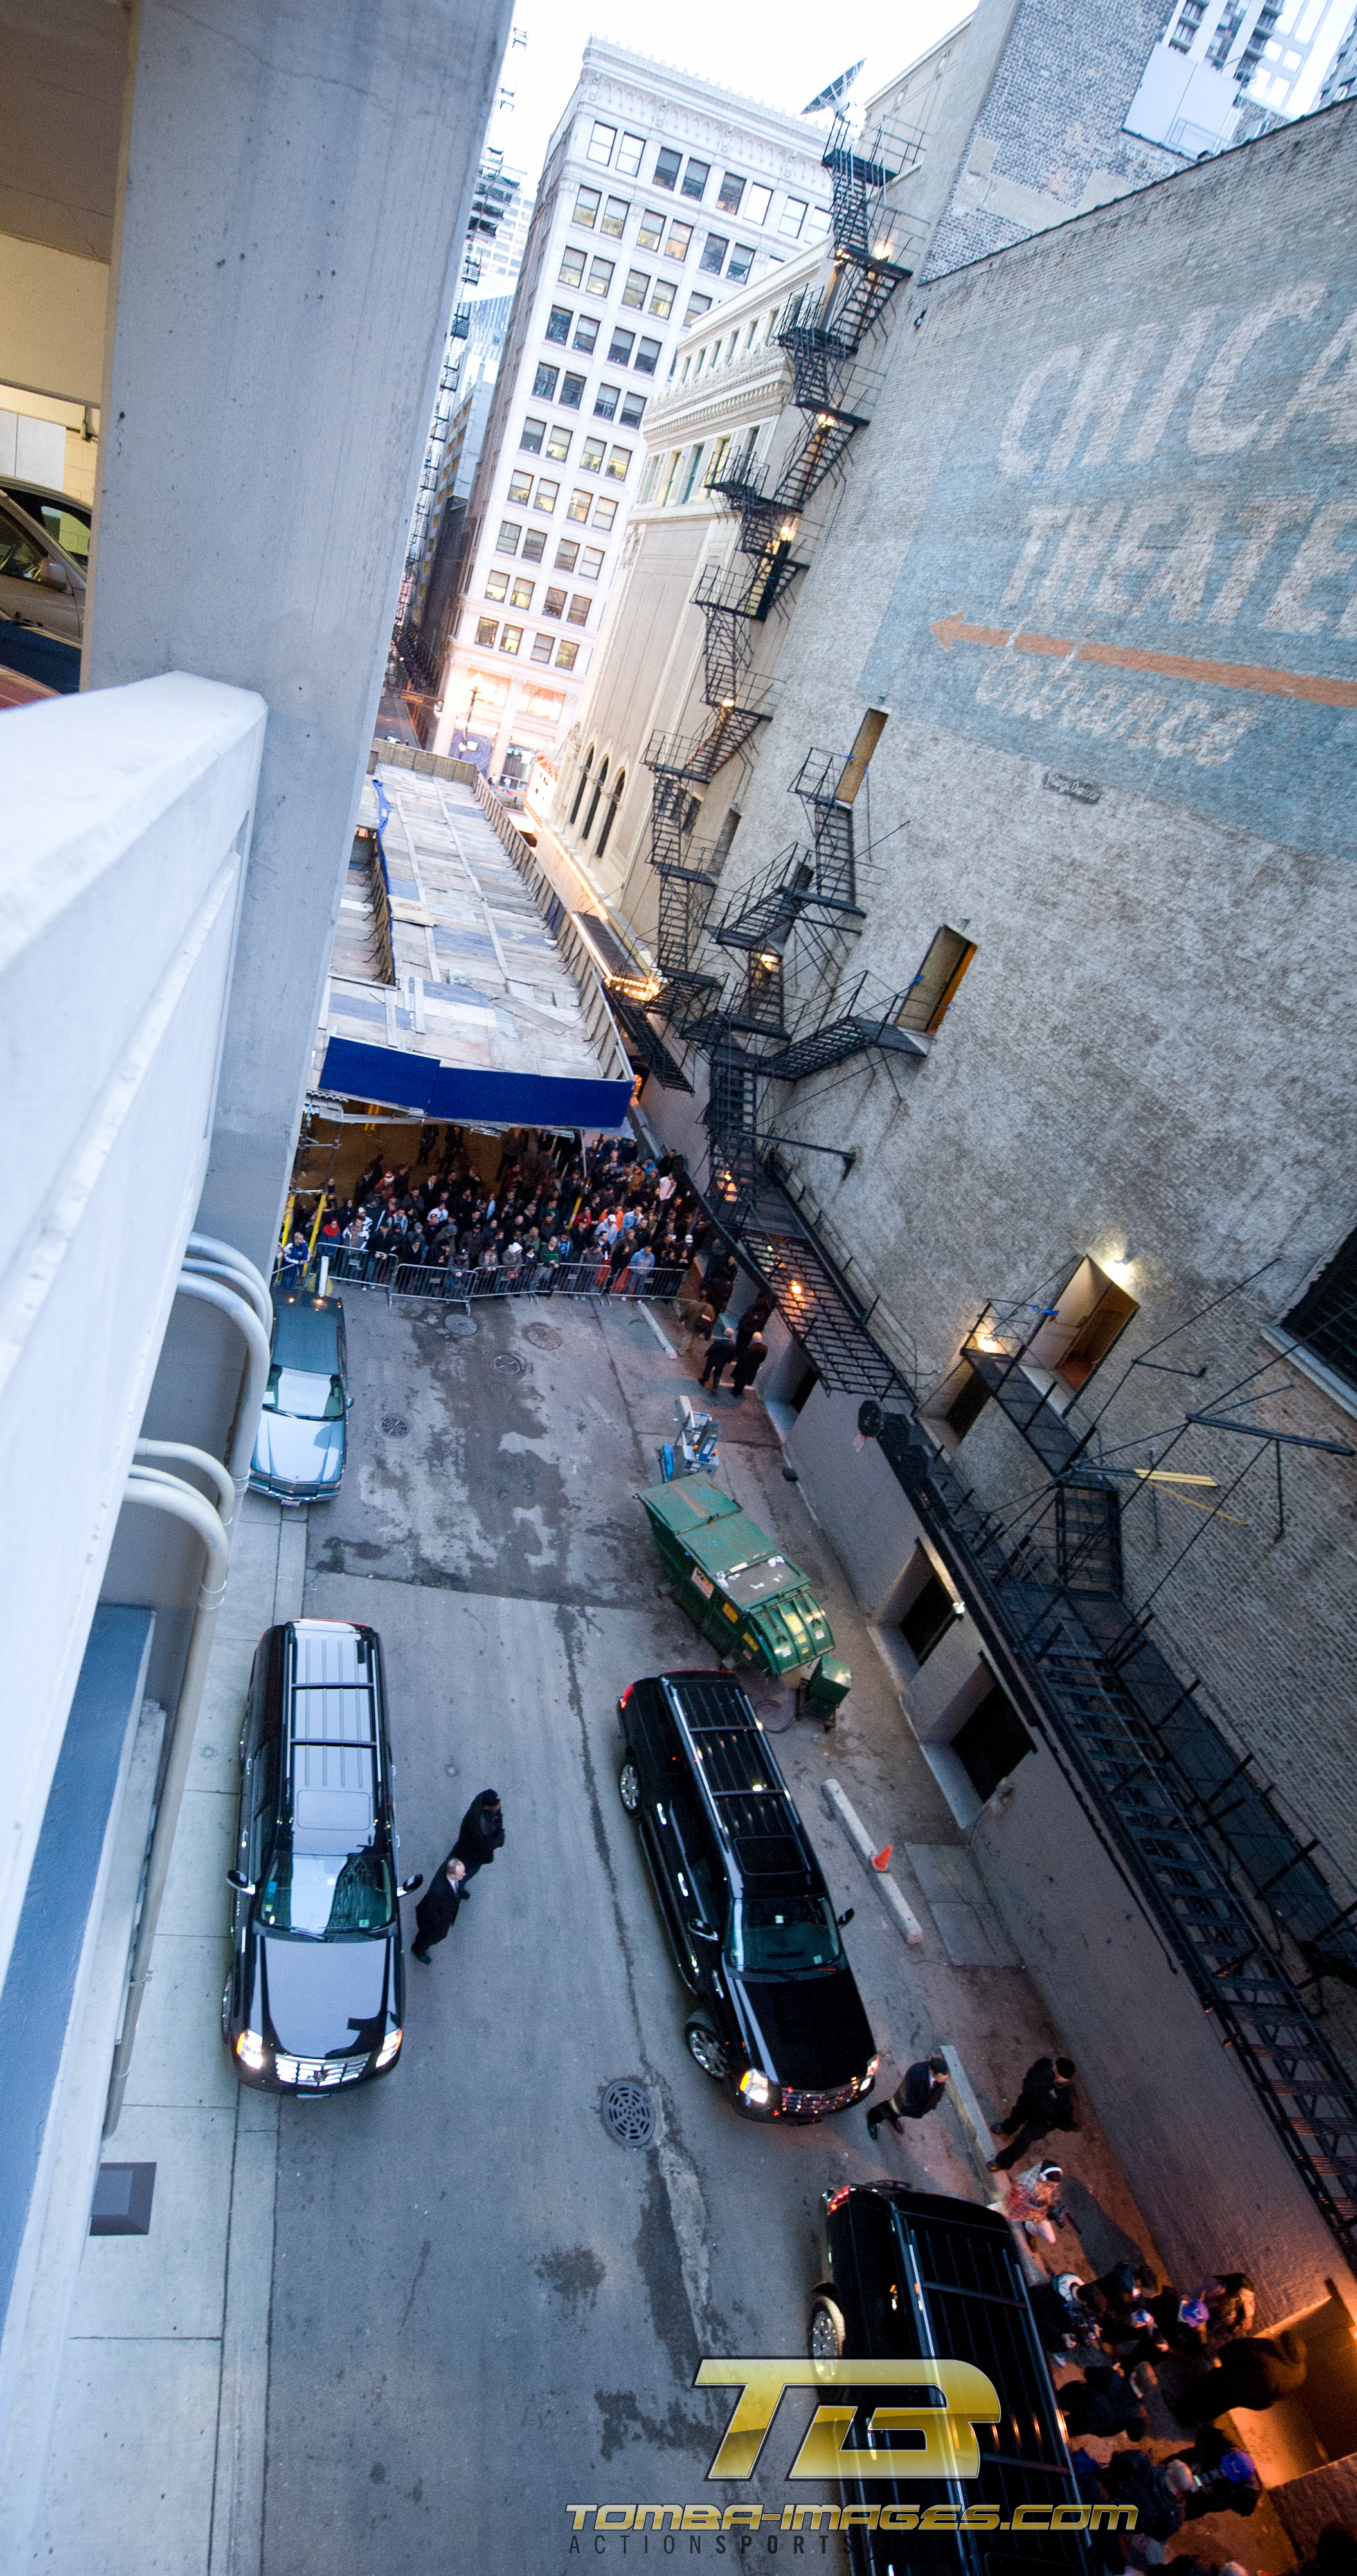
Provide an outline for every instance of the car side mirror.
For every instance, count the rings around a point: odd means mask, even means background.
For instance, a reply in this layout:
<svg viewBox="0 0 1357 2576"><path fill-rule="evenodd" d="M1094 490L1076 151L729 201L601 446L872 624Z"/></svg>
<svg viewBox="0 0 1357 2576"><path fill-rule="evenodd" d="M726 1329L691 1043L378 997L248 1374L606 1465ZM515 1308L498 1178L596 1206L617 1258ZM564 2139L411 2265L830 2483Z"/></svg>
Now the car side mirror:
<svg viewBox="0 0 1357 2576"><path fill-rule="evenodd" d="M854 1919L855 1908L849 1907L839 1914L836 1919L839 1926L844 1927Z"/></svg>
<svg viewBox="0 0 1357 2576"><path fill-rule="evenodd" d="M351 1393L346 1397L346 1410L351 1410L353 1407L354 1399Z"/></svg>
<svg viewBox="0 0 1357 2576"><path fill-rule="evenodd" d="M700 1941L711 1944L718 1944L721 1937L719 1933L693 1920L687 1927L692 1937Z"/></svg>
<svg viewBox="0 0 1357 2576"><path fill-rule="evenodd" d="M255 1891L256 1883L248 1880L243 1872L237 1869L232 1869L227 1874L227 1884L240 1894L252 1896Z"/></svg>
<svg viewBox="0 0 1357 2576"><path fill-rule="evenodd" d="M410 1877L401 1883L400 1892L402 1896L415 1892L424 1884L424 1878L421 1872Z"/></svg>

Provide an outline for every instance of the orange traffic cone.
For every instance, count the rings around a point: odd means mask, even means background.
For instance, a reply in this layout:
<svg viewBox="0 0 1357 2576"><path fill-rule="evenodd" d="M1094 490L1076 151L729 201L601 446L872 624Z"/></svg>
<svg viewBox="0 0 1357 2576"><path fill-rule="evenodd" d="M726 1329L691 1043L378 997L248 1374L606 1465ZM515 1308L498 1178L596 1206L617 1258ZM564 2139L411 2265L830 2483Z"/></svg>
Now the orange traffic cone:
<svg viewBox="0 0 1357 2576"><path fill-rule="evenodd" d="M871 1857L871 1866L876 1870L883 1873L887 1870L892 1856L893 1846L888 1845Z"/></svg>

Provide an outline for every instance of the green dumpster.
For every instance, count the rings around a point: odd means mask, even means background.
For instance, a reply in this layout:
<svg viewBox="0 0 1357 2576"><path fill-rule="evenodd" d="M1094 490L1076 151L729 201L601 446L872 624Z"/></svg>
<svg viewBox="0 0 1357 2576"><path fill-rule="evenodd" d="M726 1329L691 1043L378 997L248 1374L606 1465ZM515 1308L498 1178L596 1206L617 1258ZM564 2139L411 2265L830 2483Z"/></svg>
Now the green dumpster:
<svg viewBox="0 0 1357 2576"><path fill-rule="evenodd" d="M675 1584L675 1596L705 1637L732 1661L759 1666L772 1676L791 1680L813 1668L825 1672L834 1707L848 1687L847 1667L833 1660L833 1632L805 1577L733 1499L705 1478L690 1477L642 1490L638 1495L649 1518L661 1561Z"/></svg>

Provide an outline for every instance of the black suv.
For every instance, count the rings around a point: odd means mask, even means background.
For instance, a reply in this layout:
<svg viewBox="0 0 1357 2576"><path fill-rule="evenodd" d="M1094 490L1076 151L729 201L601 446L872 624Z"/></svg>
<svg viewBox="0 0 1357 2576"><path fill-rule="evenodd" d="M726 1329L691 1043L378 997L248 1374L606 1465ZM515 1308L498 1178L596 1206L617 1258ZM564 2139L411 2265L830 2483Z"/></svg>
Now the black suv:
<svg viewBox="0 0 1357 2576"><path fill-rule="evenodd" d="M812 2296L808 2341L812 2359L942 2359L970 2363L984 2373L999 2398L999 2419L974 2422L980 2474L970 2479L871 2478L842 2486L850 2563L856 2576L909 2576L934 2569L943 2576L1038 2576L1091 2576L1093 2561L1079 2527L1087 2518L1067 2450L1052 2380L1032 2314L1012 2230L1001 2213L970 2202L920 2193L885 2181L834 2189L823 2196L825 2278ZM874 2409L895 2395L880 2386L834 2390L836 2402L859 2405L844 2464ZM902 2389L894 2402L907 2406L931 2403L925 2393Z"/></svg>
<svg viewBox="0 0 1357 2576"><path fill-rule="evenodd" d="M256 1651L242 1736L237 1856L227 1880L233 1890L232 1965L223 2000L222 2028L240 2080L266 2090L310 2093L329 2092L390 2070L400 2054L404 2004L404 1963L397 1897L422 1883L417 1877L397 1890L390 1755L386 1732L380 1640L370 1627L302 1619L267 1630Z"/></svg>
<svg viewBox="0 0 1357 2576"><path fill-rule="evenodd" d="M873 2088L878 2062L867 2018L841 1943L837 1919L816 1858L755 1710L738 1682L720 1673L680 1673L637 1681L618 1704L625 1743L618 1782L623 1806L635 1819L682 1978L701 2003L685 2027L689 2052L708 2075L728 2086L739 2111L756 2119L816 2120L864 2098Z"/></svg>

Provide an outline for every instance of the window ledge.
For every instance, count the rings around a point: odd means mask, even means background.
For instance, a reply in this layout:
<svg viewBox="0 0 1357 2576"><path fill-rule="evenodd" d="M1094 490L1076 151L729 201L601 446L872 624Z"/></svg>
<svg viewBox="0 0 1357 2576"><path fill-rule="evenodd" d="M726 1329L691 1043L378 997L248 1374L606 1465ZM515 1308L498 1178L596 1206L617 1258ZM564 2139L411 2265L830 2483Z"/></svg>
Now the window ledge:
<svg viewBox="0 0 1357 2576"><path fill-rule="evenodd" d="M1283 1354L1289 1364L1326 1394L1349 1418L1357 1419L1357 1390L1300 1344L1292 1342L1280 1327L1263 1327L1262 1338L1275 1350Z"/></svg>

